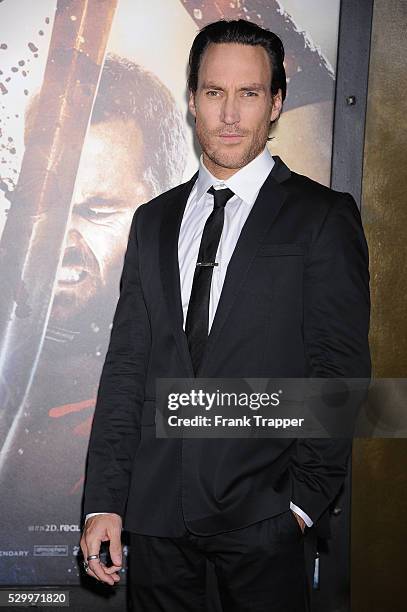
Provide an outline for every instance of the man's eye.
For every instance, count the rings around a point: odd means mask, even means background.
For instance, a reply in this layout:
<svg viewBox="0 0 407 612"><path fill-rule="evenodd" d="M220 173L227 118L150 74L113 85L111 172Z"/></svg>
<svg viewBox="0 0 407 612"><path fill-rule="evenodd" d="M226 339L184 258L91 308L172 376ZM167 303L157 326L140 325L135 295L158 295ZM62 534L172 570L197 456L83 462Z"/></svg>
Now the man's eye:
<svg viewBox="0 0 407 612"><path fill-rule="evenodd" d="M95 220L98 219L103 219L108 217L117 212L106 207L99 207L77 206L75 212L84 218Z"/></svg>
<svg viewBox="0 0 407 612"><path fill-rule="evenodd" d="M258 92L252 91L246 91L245 94L246 96L251 97L259 95L256 93Z"/></svg>
<svg viewBox="0 0 407 612"><path fill-rule="evenodd" d="M107 209L89 208L89 214L96 218L101 218L109 216L114 213L114 211Z"/></svg>
<svg viewBox="0 0 407 612"><path fill-rule="evenodd" d="M216 97L216 95L221 92L219 92L215 90L210 90L212 91L208 91L207 94L210 97Z"/></svg>

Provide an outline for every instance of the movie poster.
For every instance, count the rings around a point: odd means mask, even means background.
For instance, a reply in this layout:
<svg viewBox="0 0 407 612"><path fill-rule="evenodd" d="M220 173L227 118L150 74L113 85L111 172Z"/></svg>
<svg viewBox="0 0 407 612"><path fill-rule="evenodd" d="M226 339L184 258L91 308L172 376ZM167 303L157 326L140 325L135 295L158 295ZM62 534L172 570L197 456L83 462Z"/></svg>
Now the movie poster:
<svg viewBox="0 0 407 612"><path fill-rule="evenodd" d="M193 134L193 120L187 115L186 64L192 40L201 26L221 18L250 20L279 34L285 46L288 92L283 112L269 144L272 154L279 155L293 169L329 186L339 11L340 0L226 0L88 0L4 0L0 2L0 141L1 145L0 202L0 250L2 285L0 300L0 580L2 585L74 585L79 583L78 553L85 462L98 382L108 342L131 219L137 206L189 178L197 169L199 153Z"/></svg>

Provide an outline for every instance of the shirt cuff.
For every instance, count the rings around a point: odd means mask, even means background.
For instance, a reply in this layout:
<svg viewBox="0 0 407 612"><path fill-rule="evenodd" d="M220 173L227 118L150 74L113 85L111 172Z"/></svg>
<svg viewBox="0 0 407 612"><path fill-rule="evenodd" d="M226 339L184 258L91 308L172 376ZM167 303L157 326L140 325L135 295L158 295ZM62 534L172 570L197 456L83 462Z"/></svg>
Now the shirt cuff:
<svg viewBox="0 0 407 612"><path fill-rule="evenodd" d="M102 512L97 512L93 513L90 513L86 515L85 520L85 524L86 522L90 517L102 514L108 514L110 513Z"/></svg>
<svg viewBox="0 0 407 612"><path fill-rule="evenodd" d="M300 508L290 501L290 509L300 516L304 521L307 527L312 527L313 523L313 522L307 514Z"/></svg>

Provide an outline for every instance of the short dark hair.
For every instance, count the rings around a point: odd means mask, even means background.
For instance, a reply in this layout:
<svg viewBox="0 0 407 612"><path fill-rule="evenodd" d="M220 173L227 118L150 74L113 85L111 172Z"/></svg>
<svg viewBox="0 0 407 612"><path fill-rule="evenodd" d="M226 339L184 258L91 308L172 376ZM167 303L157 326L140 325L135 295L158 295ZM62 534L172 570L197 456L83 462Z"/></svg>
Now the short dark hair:
<svg viewBox="0 0 407 612"><path fill-rule="evenodd" d="M274 33L246 20L239 19L237 20L222 20L211 23L202 28L194 39L189 55L188 76L188 88L192 93L196 93L198 85L198 74L203 54L210 44L234 43L255 46L262 46L266 51L270 60L272 77L271 82L271 95L276 95L281 88L283 102L286 96L286 75L284 65L284 47L280 38Z"/></svg>
<svg viewBox="0 0 407 612"><path fill-rule="evenodd" d="M144 178L152 191L152 195L156 195L173 187L181 181L185 167L187 154L186 131L184 118L168 88L153 74L130 60L113 54L108 54L106 57L92 113L91 124L97 124L116 118L135 121L144 135Z"/></svg>

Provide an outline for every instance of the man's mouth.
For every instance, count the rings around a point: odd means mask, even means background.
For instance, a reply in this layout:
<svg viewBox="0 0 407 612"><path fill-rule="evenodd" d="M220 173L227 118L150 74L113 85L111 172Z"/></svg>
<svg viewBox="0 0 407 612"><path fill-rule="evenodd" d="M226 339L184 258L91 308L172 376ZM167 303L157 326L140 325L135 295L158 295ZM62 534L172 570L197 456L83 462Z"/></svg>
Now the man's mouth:
<svg viewBox="0 0 407 612"><path fill-rule="evenodd" d="M75 267L69 266L63 266L60 270L58 276L58 284L66 286L71 285L75 285L83 281L89 274L82 268Z"/></svg>
<svg viewBox="0 0 407 612"><path fill-rule="evenodd" d="M226 142L234 142L239 140L244 137L240 134L221 134L219 135L222 140Z"/></svg>

